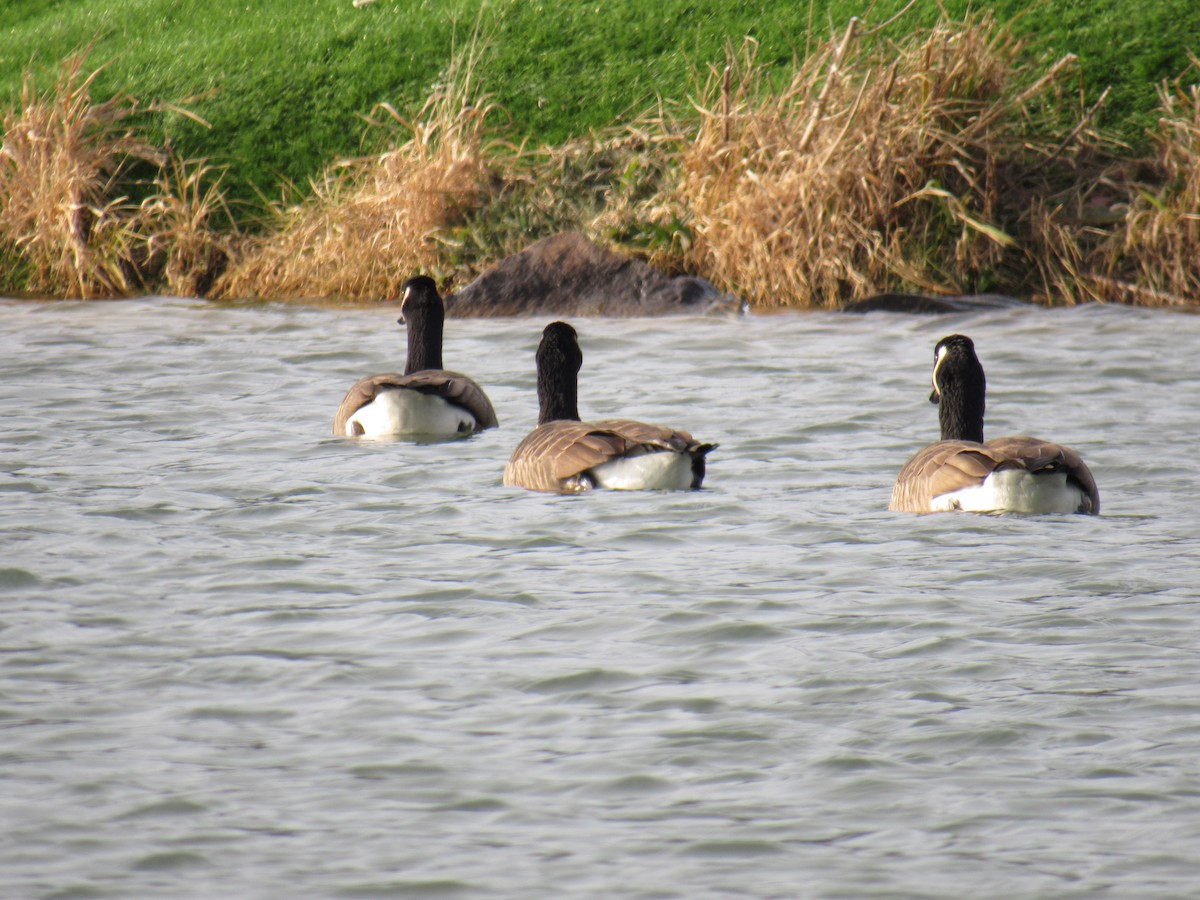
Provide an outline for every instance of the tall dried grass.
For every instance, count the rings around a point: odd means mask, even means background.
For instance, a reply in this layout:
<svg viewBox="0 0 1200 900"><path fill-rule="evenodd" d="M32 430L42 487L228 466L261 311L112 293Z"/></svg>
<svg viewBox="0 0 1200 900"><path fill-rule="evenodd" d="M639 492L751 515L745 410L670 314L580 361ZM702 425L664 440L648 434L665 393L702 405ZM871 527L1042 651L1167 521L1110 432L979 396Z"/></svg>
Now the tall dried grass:
<svg viewBox="0 0 1200 900"><path fill-rule="evenodd" d="M25 263L30 293L81 298L123 296L140 282L135 261L137 234L128 227L137 207L118 191L126 169L138 160L159 164L161 155L130 128L131 119L141 111L135 102L121 94L100 104L91 101L91 87L101 68L86 74L86 50L67 58L54 89L39 94L29 73L22 86L21 109L10 111L4 118L4 139L0 154L0 241Z"/></svg>
<svg viewBox="0 0 1200 900"><path fill-rule="evenodd" d="M384 153L343 161L330 168L307 200L293 206L276 206L270 234L245 246L241 257L218 282L215 291L219 296L236 298L374 300L397 295L400 285L417 270L436 274L445 251L440 242L486 197L499 145L487 142L486 120L492 109L485 97L477 95L473 79L475 44L468 51L455 55L441 84L437 84L418 115L410 121L386 104L377 107L369 121L375 127L398 131L398 142Z"/></svg>
<svg viewBox="0 0 1200 900"><path fill-rule="evenodd" d="M1144 305L1182 305L1200 302L1200 84L1185 86L1180 84L1160 86L1161 114L1156 135L1158 172L1154 184L1133 184L1128 215L1116 239L1109 242L1108 278L1100 279L1100 285L1120 299ZM1200 61L1194 61L1192 68L1200 73Z"/></svg>
<svg viewBox="0 0 1200 900"><path fill-rule="evenodd" d="M723 70L714 69L695 104L701 120L683 157L682 198L691 212L695 241L685 263L726 290L744 295L758 306L834 307L878 291L904 286L935 292L961 292L990 288L998 270L1023 255L1010 217L1014 164L1030 155L1026 108L1054 85L1073 58L1064 59L1024 90L1017 86L1020 45L985 15L963 23L944 23L889 46L885 55L865 40L859 21L798 64L791 80L780 88L772 83L769 70L757 62L753 42L730 54Z"/></svg>
<svg viewBox="0 0 1200 900"><path fill-rule="evenodd" d="M221 183L221 172L206 161L183 161L171 157L156 179L154 192L141 203L132 227L143 244L142 268L155 279L159 290L176 296L205 297L232 257L237 234Z"/></svg>
<svg viewBox="0 0 1200 900"><path fill-rule="evenodd" d="M103 66L87 71L88 47L65 59L54 87L38 93L32 71L25 75L20 110L10 110L4 119L4 138L0 153L0 245L21 266L22 290L36 295L85 299L123 297L149 287L161 287L185 295L202 295L227 257L232 231L219 180L205 184L213 169L205 164L181 162L157 148L137 132L144 117L155 110L122 93L100 103L92 101L92 87ZM130 198L130 188L140 187L133 171L153 182L148 196L139 203Z"/></svg>

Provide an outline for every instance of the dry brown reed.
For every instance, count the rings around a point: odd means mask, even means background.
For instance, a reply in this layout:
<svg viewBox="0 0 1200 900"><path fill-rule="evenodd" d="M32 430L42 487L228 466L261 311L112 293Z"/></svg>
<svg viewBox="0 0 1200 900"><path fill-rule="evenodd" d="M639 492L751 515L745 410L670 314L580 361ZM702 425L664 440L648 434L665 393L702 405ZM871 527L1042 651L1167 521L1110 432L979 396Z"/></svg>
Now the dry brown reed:
<svg viewBox="0 0 1200 900"><path fill-rule="evenodd" d="M276 206L270 234L245 246L242 256L217 283L215 294L229 298L248 298L364 301L395 297L403 281L419 270L436 276L445 251L441 241L485 198L500 145L487 142L486 119L492 107L476 92L473 79L475 44L468 51L455 55L441 84L436 85L420 112L410 121L387 104L377 107L369 121L373 127L399 131L395 145L383 153L337 162L312 189L312 196L298 204Z"/></svg>
<svg viewBox="0 0 1200 900"><path fill-rule="evenodd" d="M123 296L134 290L140 280L135 262L137 234L128 227L137 207L118 192L122 176L132 163L141 159L157 165L161 155L130 128L130 121L140 111L136 103L122 94L98 104L91 101L91 87L101 68L86 74L86 50L67 58L54 89L39 94L29 73L24 80L20 109L11 111L4 117L4 140L0 155L0 241L22 260L27 270L28 291L42 295L81 298Z"/></svg>
<svg viewBox="0 0 1200 900"><path fill-rule="evenodd" d="M701 120L683 157L682 199L691 212L695 241L686 264L724 289L742 295L762 309L779 306L830 307L886 289L905 287L944 294L983 289L1007 261L1023 254L1009 217L1014 163L1030 155L1025 108L1053 87L1073 59L1063 59L1023 91L1017 84L1020 45L987 15L963 23L946 22L885 47L865 40L859 21L798 64L789 82L777 88L749 41L710 77L695 104Z"/></svg>
<svg viewBox="0 0 1200 900"><path fill-rule="evenodd" d="M1185 305L1200 302L1200 84L1160 86L1161 114L1156 135L1158 171L1154 184L1132 184L1129 210L1123 228L1109 245L1108 276L1097 279L1099 287L1119 299L1143 305ZM1193 61L1193 70L1200 73L1200 61Z"/></svg>
<svg viewBox="0 0 1200 900"><path fill-rule="evenodd" d="M160 291L177 296L205 297L227 265L232 255L236 233L221 184L221 173L204 160L187 162L172 157L156 178L154 192L141 203L131 229L138 234L144 248L141 263L143 269L154 277Z"/></svg>

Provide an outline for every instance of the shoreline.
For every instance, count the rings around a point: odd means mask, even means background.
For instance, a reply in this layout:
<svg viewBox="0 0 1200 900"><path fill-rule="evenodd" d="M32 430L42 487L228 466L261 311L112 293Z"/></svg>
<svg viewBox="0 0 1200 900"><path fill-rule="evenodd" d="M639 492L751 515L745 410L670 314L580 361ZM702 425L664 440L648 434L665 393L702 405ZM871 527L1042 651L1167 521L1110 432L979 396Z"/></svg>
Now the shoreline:
<svg viewBox="0 0 1200 900"><path fill-rule="evenodd" d="M146 105L125 96L96 102L90 93L98 74L82 51L65 61L56 88L38 92L29 79L21 108L5 115L6 166L0 173L0 291L92 300L157 292L204 299L372 303L419 271L452 291L541 238L570 229L667 274L694 274L759 311L775 308L840 308L879 294L954 295L1004 293L1047 306L1098 301L1153 306L1193 306L1200 297L1200 85L1162 86L1154 157L1131 157L1094 125L1107 95L1068 121L1062 101L1082 66L1072 53L1034 69L1010 29L986 14L903 34L881 49L858 19L797 62L786 84L752 41L728 50L684 113L660 109L562 144L533 148L508 141L495 122L504 117L477 81L482 49L474 43L452 58L442 80L413 115L379 106L368 119L381 151L332 162L304 198L271 203L254 230L239 223L223 187L224 171L206 160L181 160L136 128Z"/></svg>

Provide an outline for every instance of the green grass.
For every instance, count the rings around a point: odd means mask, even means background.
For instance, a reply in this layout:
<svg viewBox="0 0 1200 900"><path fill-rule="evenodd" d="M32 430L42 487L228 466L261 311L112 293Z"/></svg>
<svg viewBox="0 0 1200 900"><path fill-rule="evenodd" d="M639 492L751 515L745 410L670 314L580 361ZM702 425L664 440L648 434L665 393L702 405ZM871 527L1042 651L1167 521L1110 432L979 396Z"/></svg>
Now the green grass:
<svg viewBox="0 0 1200 900"><path fill-rule="evenodd" d="M23 70L32 65L40 85L51 85L58 62L70 52L95 40L91 61L108 65L96 84L96 101L122 90L146 104L179 104L210 123L208 128L168 108L150 115L150 139L170 141L183 157L206 157L229 168L225 184L234 199L277 198L288 183L301 188L336 158L360 152L369 136L362 116L384 100L403 110L418 106L444 69L455 44L467 41L479 20L488 45L478 68L479 84L509 116L500 127L511 140L553 144L644 111L660 98L685 103L694 90L696 73L723 59L723 45L751 36L761 44L760 58L787 70L795 54L804 54L810 22L816 39L822 39L868 5L844 0L773 0L749 4L693 0L614 0L586 2L380 0L357 10L349 0L296 4L270 0L5 0L0 16L0 101L7 109L18 101ZM1081 56L1083 103L1114 86L1102 123L1136 147L1144 146L1155 100L1154 84L1186 70L1189 50L1200 54L1200 5L1193 0L1002 0L988 5L1030 41L1031 59L1071 52ZM891 29L898 34L939 18L938 2L922 0ZM880 0L866 17L877 23L902 7L901 0ZM943 0L952 17L979 6L964 0Z"/></svg>

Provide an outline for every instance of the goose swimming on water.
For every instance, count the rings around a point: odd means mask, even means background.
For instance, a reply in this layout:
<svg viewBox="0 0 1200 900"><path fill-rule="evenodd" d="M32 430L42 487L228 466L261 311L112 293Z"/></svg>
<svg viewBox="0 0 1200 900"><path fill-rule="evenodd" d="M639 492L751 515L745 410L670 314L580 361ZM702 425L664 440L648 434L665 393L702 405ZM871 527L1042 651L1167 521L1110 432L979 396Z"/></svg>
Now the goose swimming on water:
<svg viewBox="0 0 1200 900"><path fill-rule="evenodd" d="M620 490L658 489L679 490L699 488L705 476L705 456L718 445L698 442L687 432L626 419L580 422L577 405L578 373L583 363L575 329L565 322L553 322L545 328L536 354L539 425L518 444L504 470L503 484L544 492L575 493L601 488Z"/></svg>
<svg viewBox="0 0 1200 900"><path fill-rule="evenodd" d="M442 348L444 305L431 278L417 275L402 286L401 324L408 326L408 348L404 375L391 373L368 376L359 381L349 390L338 409L333 422L333 434L339 436L383 437L404 435L442 437L461 436L497 426L498 422L492 405L482 388L466 375L443 369Z"/></svg>
<svg viewBox="0 0 1200 900"><path fill-rule="evenodd" d="M954 333L936 343L931 402L938 404L942 439L920 450L902 467L893 489L889 509L904 512L931 512L957 510L980 512L1051 513L1100 513L1099 493L1091 472L1077 453L1066 446L1026 436L983 439L986 381L971 338Z"/></svg>

